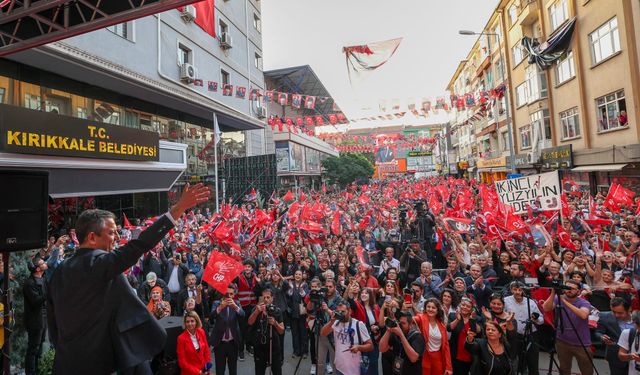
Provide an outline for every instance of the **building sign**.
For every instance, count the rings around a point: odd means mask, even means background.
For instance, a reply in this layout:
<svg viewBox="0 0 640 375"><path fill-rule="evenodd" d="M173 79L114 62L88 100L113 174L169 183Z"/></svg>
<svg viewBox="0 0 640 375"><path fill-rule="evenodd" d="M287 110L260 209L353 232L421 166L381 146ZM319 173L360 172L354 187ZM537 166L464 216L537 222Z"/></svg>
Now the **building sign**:
<svg viewBox="0 0 640 375"><path fill-rule="evenodd" d="M477 162L477 167L480 168L506 167L506 158L507 157L504 156L495 158L487 159L479 159Z"/></svg>
<svg viewBox="0 0 640 375"><path fill-rule="evenodd" d="M449 165L449 173L452 174L458 174L457 163L452 163L450 164Z"/></svg>
<svg viewBox="0 0 640 375"><path fill-rule="evenodd" d="M565 145L551 148L543 149L541 152L541 157L542 167L546 169L567 169L573 167L572 156L572 144Z"/></svg>
<svg viewBox="0 0 640 375"><path fill-rule="evenodd" d="M560 210L561 206L560 194L561 194L558 171L499 181L495 182L496 191L501 202L512 207L516 214L523 214L528 212L528 207L539 208L545 211Z"/></svg>
<svg viewBox="0 0 640 375"><path fill-rule="evenodd" d="M513 166L516 168L522 167L531 165L530 164L529 159L529 154L517 154L513 156Z"/></svg>
<svg viewBox="0 0 640 375"><path fill-rule="evenodd" d="M434 171L435 169L432 158L432 153L427 151L407 151L406 166L406 172L425 172Z"/></svg>
<svg viewBox="0 0 640 375"><path fill-rule="evenodd" d="M469 168L469 162L467 161L460 161L458 164L458 168L462 170L465 170Z"/></svg>
<svg viewBox="0 0 640 375"><path fill-rule="evenodd" d="M289 163L289 149L287 148L276 148L275 151L276 160L277 172L285 172L289 171L290 168Z"/></svg>
<svg viewBox="0 0 640 375"><path fill-rule="evenodd" d="M12 153L107 159L146 161L159 161L159 136L156 132L152 132L120 126L97 122L6 105L0 105L0 151Z"/></svg>

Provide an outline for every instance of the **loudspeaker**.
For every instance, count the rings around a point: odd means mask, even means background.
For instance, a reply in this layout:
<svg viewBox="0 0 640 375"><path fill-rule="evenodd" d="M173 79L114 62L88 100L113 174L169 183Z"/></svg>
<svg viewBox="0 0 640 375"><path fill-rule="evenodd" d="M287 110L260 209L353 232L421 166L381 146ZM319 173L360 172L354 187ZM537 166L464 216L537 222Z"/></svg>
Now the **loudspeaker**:
<svg viewBox="0 0 640 375"><path fill-rule="evenodd" d="M41 248L47 246L48 202L48 172L40 172L5 170L0 170L0 252L11 252Z"/></svg>
<svg viewBox="0 0 640 375"><path fill-rule="evenodd" d="M176 350L177 346L177 342L178 336L185 330L182 328L183 318L181 317L172 316L168 316L163 318L158 321L160 325L164 328L167 334L167 338L163 354L164 358L177 358Z"/></svg>

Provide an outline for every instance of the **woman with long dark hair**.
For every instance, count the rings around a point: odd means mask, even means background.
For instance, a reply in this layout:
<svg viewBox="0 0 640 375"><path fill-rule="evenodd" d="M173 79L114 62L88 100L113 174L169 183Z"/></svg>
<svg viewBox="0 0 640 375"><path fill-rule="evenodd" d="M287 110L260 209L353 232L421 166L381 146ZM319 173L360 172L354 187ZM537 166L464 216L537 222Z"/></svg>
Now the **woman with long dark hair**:
<svg viewBox="0 0 640 375"><path fill-rule="evenodd" d="M472 362L472 355L465 347L465 343L469 330L477 334L481 332L481 326L476 320L472 318L473 308L473 304L471 300L467 298L463 298L460 302L455 317L446 327L451 334L450 341L450 348L453 372L455 374L468 375L471 368Z"/></svg>
<svg viewBox="0 0 640 375"><path fill-rule="evenodd" d="M380 309L375 300L375 294L371 288L365 288L360 291L358 298L355 301L355 308L353 312L352 317L364 323L368 330L374 345L374 349L371 351L363 354L369 358L369 363L375 365L370 365L366 374L369 375L378 375L378 367L379 351L378 344L376 339L379 334L378 318L380 311Z"/></svg>
<svg viewBox="0 0 640 375"><path fill-rule="evenodd" d="M422 364L422 375L451 375L453 372L449 344L445 322L445 313L439 300L435 298L429 298L426 302L424 308L424 312L415 316L414 321L424 337L427 344L427 349L424 354Z"/></svg>
<svg viewBox="0 0 640 375"><path fill-rule="evenodd" d="M507 343L502 329L498 323L492 320L487 320L484 324L485 338L479 339L475 338L476 334L472 331L468 331L465 347L476 359L475 366L472 370L472 374L495 375L511 375L516 373L511 362L513 359L510 354L510 349Z"/></svg>

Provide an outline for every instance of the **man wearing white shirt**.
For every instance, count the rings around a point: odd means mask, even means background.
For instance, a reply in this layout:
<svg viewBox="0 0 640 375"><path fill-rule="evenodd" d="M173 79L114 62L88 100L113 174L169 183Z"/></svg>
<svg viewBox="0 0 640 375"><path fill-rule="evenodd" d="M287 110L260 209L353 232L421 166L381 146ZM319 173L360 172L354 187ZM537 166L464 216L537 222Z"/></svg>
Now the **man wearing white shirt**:
<svg viewBox="0 0 640 375"><path fill-rule="evenodd" d="M385 250L385 258L381 261L380 266L380 271L379 275L383 275L382 274L387 272L390 268L394 268L397 270L401 269L400 268L400 264L399 260L393 257L394 255L394 249L391 247L387 247Z"/></svg>
<svg viewBox="0 0 640 375"><path fill-rule="evenodd" d="M335 352L334 367L336 371L336 375L359 375L360 371L361 353L372 351L374 347L371 339L365 324L351 317L350 309L347 302L342 301L337 304L335 312L331 312L331 318L329 322L322 327L320 334L326 336L333 332L335 345ZM377 366L376 362L369 365ZM339 321L336 319L341 318Z"/></svg>
<svg viewBox="0 0 640 375"><path fill-rule="evenodd" d="M514 313L514 318L517 322L517 335L520 348L518 354L519 358L518 365L521 370L526 365L530 375L538 375L539 348L537 344L537 329L536 325L543 325L544 319L536 302L529 298L524 298L524 286L520 281L515 281L510 284L510 290L512 295L504 298L505 311ZM525 329L526 325L531 319L531 344L526 352L523 357L521 352L522 346L526 344Z"/></svg>

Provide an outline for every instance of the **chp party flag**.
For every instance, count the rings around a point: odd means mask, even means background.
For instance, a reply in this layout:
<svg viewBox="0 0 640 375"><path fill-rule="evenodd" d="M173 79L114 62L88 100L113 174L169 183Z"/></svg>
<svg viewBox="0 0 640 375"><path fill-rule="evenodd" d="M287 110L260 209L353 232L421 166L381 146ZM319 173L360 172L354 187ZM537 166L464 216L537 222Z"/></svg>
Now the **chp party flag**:
<svg viewBox="0 0 640 375"><path fill-rule="evenodd" d="M469 233L471 226L471 219L459 218L445 217L443 220L448 230L454 233L462 234L465 233Z"/></svg>
<svg viewBox="0 0 640 375"><path fill-rule="evenodd" d="M244 269L242 263L237 261L226 254L214 251L211 254L202 278L202 280L206 282L215 289L224 294L228 286Z"/></svg>

